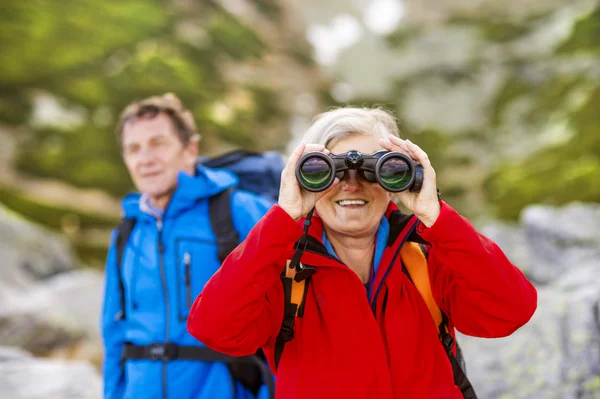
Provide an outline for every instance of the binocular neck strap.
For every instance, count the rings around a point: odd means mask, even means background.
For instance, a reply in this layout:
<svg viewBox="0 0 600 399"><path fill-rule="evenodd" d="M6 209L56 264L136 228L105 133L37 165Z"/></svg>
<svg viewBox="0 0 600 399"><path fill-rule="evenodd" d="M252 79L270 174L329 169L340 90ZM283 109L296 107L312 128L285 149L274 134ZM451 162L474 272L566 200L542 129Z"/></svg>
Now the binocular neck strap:
<svg viewBox="0 0 600 399"><path fill-rule="evenodd" d="M304 222L304 234L298 242L296 248L296 250L289 265L289 268L295 268L297 273L302 271L304 267L300 262L300 259L306 248L308 240L308 233L314 211L314 207L307 215Z"/></svg>

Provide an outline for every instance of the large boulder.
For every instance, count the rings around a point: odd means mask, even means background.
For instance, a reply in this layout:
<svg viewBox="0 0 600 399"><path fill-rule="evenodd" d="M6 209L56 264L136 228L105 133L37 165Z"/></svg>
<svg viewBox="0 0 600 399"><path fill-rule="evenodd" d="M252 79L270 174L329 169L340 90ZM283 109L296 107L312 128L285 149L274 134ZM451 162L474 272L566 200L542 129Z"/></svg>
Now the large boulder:
<svg viewBox="0 0 600 399"><path fill-rule="evenodd" d="M489 340L460 336L459 340L464 351L467 364L468 374L478 394L483 398L542 398L547 399L600 398L600 282L597 278L600 273L600 204L572 204L561 208L546 206L531 206L522 213L520 226L496 225L483 229L484 233L496 241L516 265L524 265L523 270L534 280L538 282L538 309L529 323L507 338Z"/></svg>
<svg viewBox="0 0 600 399"><path fill-rule="evenodd" d="M34 282L48 278L59 273L75 269L78 265L68 241L65 237L42 228L28 221L0 204L0 257L2 264L0 268L0 303L3 302L3 298L11 293L31 286Z"/></svg>
<svg viewBox="0 0 600 399"><path fill-rule="evenodd" d="M0 347L0 397L14 399L45 399L50 398L73 399L100 399L102 395L102 383L98 374L89 363L81 361L65 361L33 358L29 353L10 347Z"/></svg>
<svg viewBox="0 0 600 399"><path fill-rule="evenodd" d="M79 269L68 242L62 236L39 227L22 219L0 206L0 258L2 262L0 269L0 345L8 345L23 348L37 355L90 359L98 365L101 357L101 349L98 327L102 295L103 276L101 272L90 269Z"/></svg>

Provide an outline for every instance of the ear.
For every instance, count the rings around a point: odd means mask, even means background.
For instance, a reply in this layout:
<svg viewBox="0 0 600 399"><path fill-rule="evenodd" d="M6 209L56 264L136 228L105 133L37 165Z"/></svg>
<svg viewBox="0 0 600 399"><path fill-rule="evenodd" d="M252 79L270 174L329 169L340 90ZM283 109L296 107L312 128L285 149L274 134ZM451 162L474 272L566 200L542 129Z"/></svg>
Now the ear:
<svg viewBox="0 0 600 399"><path fill-rule="evenodd" d="M194 166L196 164L199 152L198 149L198 136L192 136L187 144L184 149L184 155L186 164Z"/></svg>

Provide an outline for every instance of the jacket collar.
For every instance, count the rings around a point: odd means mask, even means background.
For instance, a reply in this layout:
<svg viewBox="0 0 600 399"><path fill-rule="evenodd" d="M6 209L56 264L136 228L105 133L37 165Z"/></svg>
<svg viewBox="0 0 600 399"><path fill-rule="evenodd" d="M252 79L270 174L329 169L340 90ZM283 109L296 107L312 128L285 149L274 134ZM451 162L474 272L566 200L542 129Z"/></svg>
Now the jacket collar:
<svg viewBox="0 0 600 399"><path fill-rule="evenodd" d="M236 186L238 182L237 177L230 172L220 169L212 169L197 165L194 176L179 172L177 186L164 213L163 218L167 218L175 216L181 212L188 209L196 204L199 200L213 196L225 190ZM140 209L140 205L141 193L132 193L125 196L122 202L123 211L125 218L145 219L146 218L152 219L153 217Z"/></svg>

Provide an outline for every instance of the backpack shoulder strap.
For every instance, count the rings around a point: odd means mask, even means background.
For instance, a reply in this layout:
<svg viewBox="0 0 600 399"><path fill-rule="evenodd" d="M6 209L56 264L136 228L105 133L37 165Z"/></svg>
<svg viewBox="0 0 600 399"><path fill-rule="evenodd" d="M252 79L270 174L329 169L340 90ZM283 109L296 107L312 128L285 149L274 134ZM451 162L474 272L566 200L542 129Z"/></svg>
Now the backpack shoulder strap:
<svg viewBox="0 0 600 399"><path fill-rule="evenodd" d="M472 386L465 373L464 368L453 352L455 341L450 333L447 315L438 306L433 296L429 276L427 258L427 251L426 247L414 242L407 242L402 248L400 254L403 265L403 271L416 287L426 304L438 328L438 335L451 364L453 371L454 382L460 389L465 399L478 399ZM457 356L459 351L457 344Z"/></svg>
<svg viewBox="0 0 600 399"><path fill-rule="evenodd" d="M437 326L443 322L441 311L434 299L432 292L428 271L426 254L421 249L419 244L412 242L406 242L402 248L400 254L403 265L403 270L408 273L409 277L421 295L427 306Z"/></svg>
<svg viewBox="0 0 600 399"><path fill-rule="evenodd" d="M124 251L132 231L136 223L136 219L123 218L117 228L117 235L115 244L116 246L116 257L117 275L119 283L119 287L121 300L121 311L115 316L115 321L117 321L125 318L125 294L124 285L121 272L123 260Z"/></svg>
<svg viewBox="0 0 600 399"><path fill-rule="evenodd" d="M288 260L281 275L284 291L284 312L282 324L276 340L274 352L275 368L277 370L285 344L294 337L293 328L296 317L302 317L304 312L304 307L306 295L311 277L304 279L296 279L296 269L288 267L291 261Z"/></svg>
<svg viewBox="0 0 600 399"><path fill-rule="evenodd" d="M237 247L240 237L234 226L231 208L231 197L234 189L229 188L209 198L209 214L211 226L217 242L218 250L218 260L222 263L232 250Z"/></svg>

